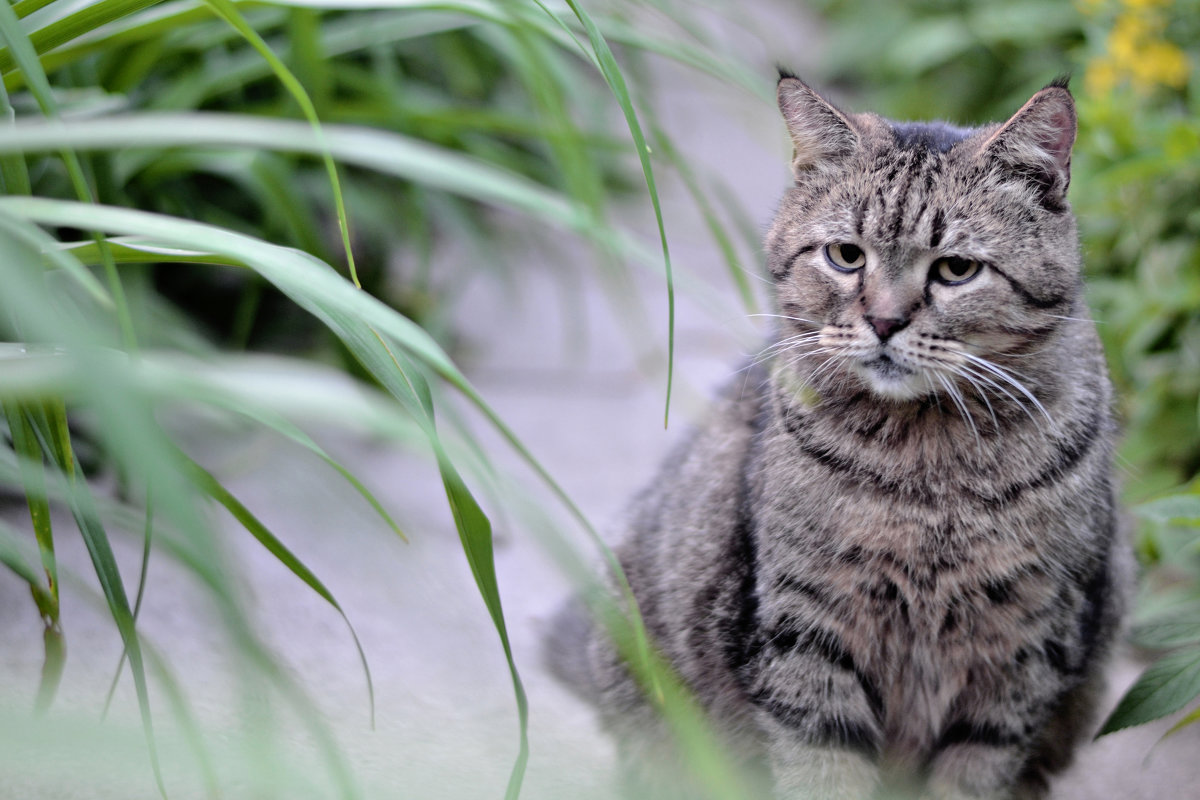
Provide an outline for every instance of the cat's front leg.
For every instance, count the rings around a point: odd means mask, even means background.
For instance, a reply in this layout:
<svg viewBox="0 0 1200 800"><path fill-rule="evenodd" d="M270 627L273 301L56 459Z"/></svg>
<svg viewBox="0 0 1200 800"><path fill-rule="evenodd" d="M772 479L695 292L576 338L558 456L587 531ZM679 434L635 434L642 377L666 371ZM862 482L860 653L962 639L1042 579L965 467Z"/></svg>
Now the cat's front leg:
<svg viewBox="0 0 1200 800"><path fill-rule="evenodd" d="M879 771L872 759L862 753L834 746L810 743L793 735L778 733L770 741L769 755L777 800L869 800L879 783Z"/></svg>
<svg viewBox="0 0 1200 800"><path fill-rule="evenodd" d="M749 695L765 740L777 796L781 800L868 800L879 783L878 757L882 747L881 694L874 680L859 667L837 629L782 613L774 625L765 628L763 640L747 673Z"/></svg>
<svg viewBox="0 0 1200 800"><path fill-rule="evenodd" d="M929 783L929 796L934 800L1039 800L1045 795L1028 788L1018 792L1014 786L1025 756L1024 750L1015 744L1002 744L992 741L964 741L953 745L941 752L933 762Z"/></svg>

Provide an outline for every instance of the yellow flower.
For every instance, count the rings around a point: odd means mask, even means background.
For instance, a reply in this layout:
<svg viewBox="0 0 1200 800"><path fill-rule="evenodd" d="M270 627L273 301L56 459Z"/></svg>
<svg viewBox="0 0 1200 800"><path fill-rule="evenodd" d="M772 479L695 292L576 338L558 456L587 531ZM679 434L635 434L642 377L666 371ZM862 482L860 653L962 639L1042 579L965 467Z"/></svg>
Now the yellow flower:
<svg viewBox="0 0 1200 800"><path fill-rule="evenodd" d="M1183 51L1170 42L1159 40L1146 42L1141 52L1141 58L1131 64L1130 69L1134 82L1144 88L1150 88L1157 84L1175 88L1181 88L1186 85L1189 71L1189 64Z"/></svg>
<svg viewBox="0 0 1200 800"><path fill-rule="evenodd" d="M1099 58L1091 61L1087 66L1084 81L1089 95L1096 96L1107 95L1113 91L1121 79L1121 71L1111 59Z"/></svg>
<svg viewBox="0 0 1200 800"><path fill-rule="evenodd" d="M1125 67L1130 66L1136 62L1145 43L1154 37L1156 32L1142 15L1126 13L1118 17L1107 39L1107 50L1115 61Z"/></svg>
<svg viewBox="0 0 1200 800"><path fill-rule="evenodd" d="M1187 84L1190 68L1187 56L1180 48L1165 38L1167 16L1158 8L1171 0L1121 0L1125 9L1118 14L1106 39L1106 52L1089 62L1085 79L1088 89L1097 94L1107 94L1122 82L1127 80L1140 91L1147 91L1157 86L1181 88Z"/></svg>

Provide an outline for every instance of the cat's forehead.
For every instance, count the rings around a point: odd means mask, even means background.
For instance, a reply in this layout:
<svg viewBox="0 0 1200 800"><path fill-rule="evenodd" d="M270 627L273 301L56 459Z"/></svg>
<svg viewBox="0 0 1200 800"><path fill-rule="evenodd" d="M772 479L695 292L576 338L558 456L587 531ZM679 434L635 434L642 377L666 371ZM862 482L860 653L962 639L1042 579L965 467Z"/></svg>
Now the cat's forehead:
<svg viewBox="0 0 1200 800"><path fill-rule="evenodd" d="M895 122L887 121L890 131L893 147L904 150L925 150L943 154L949 152L954 146L975 134L977 129L959 127L943 122Z"/></svg>

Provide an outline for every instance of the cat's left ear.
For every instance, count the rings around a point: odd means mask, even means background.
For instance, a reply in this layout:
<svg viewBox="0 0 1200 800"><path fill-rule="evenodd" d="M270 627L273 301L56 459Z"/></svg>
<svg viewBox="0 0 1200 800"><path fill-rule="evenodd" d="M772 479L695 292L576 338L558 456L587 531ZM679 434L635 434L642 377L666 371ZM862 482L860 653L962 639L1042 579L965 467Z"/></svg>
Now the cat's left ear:
<svg viewBox="0 0 1200 800"><path fill-rule="evenodd" d="M985 156L999 161L1017 177L1031 182L1036 188L1044 206L1055 211L1065 207L1067 190L1069 186L1071 150L1076 136L1077 122L1074 102L1065 79L1054 82L1034 95L1015 115L984 141L979 151Z"/></svg>
<svg viewBox="0 0 1200 800"><path fill-rule="evenodd" d="M777 87L777 100L794 146L792 167L798 180L811 171L835 168L855 152L859 143L859 135L854 125L847 116L801 80L782 70Z"/></svg>

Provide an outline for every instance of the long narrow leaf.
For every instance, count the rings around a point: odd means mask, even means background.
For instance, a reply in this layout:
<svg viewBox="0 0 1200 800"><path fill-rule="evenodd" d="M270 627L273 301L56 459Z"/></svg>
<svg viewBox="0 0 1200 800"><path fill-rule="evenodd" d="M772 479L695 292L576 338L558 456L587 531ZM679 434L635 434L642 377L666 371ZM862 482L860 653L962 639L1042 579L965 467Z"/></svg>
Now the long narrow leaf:
<svg viewBox="0 0 1200 800"><path fill-rule="evenodd" d="M325 141L322 125L312 101L303 86L286 65L278 58L259 34L248 23L231 0L204 0L216 13L238 31L263 57L270 65L276 76L300 106L321 145L321 154L332 189L339 229L351 279L355 285L362 288L357 273L349 235L349 228L343 195L336 165Z"/></svg>
<svg viewBox="0 0 1200 800"><path fill-rule="evenodd" d="M0 521L0 561L28 584L36 597L40 595L48 600L49 590L44 577L29 558L23 546L24 538L15 530L9 527L7 523Z"/></svg>
<svg viewBox="0 0 1200 800"><path fill-rule="evenodd" d="M3 407L14 449L21 461L22 484L47 584L48 603L39 605L39 611L47 624L58 624L59 618L58 583L53 534L48 502L45 496L45 474L42 451L38 444L34 431L23 408L15 402L5 400Z"/></svg>
<svg viewBox="0 0 1200 800"><path fill-rule="evenodd" d="M122 579L105 530L87 492L72 494L71 509L92 561L97 576L121 636L134 680L149 755L158 791L165 800L167 794L158 758L141 647ZM77 462L72 466L76 475L82 474Z"/></svg>
<svg viewBox="0 0 1200 800"><path fill-rule="evenodd" d="M643 174L654 211L661 244L667 289L668 305L668 369L666 393L664 408L664 428L669 422L674 364L675 310L674 280L662 211L650 159L650 150L635 111L623 75L605 39L591 18L575 0L565 0L585 29L600 70L623 112L642 168ZM552 12L537 0L539 6L556 19Z"/></svg>
<svg viewBox="0 0 1200 800"><path fill-rule="evenodd" d="M0 34L8 44L8 52L25 75L31 91L44 115L54 118L58 116L57 106L52 89L32 44L25 35L11 5L6 2L0 4ZM94 234L109 281L109 288L115 303L118 322L126 347L132 350L137 346L132 319L114 262L97 234ZM72 150L64 149L61 154L74 190L78 199L85 202L94 200L91 189L87 181L78 155Z"/></svg>
<svg viewBox="0 0 1200 800"><path fill-rule="evenodd" d="M181 452L179 457L199 489L224 507L239 523L249 533L283 565L338 612L346 624L355 645L365 676L369 701L371 724L374 728L375 713L374 688L368 663L356 631L342 608L333 595L314 573L293 553L248 509L234 496L210 473Z"/></svg>
<svg viewBox="0 0 1200 800"><path fill-rule="evenodd" d="M61 20L57 20L51 25L35 32L28 38L32 45L31 52L37 54L44 53L95 29L106 23L153 5L162 0L104 0L87 6ZM0 50L0 73L7 73L15 67L22 68L28 80L33 77L13 42L9 40L9 50ZM14 21L17 15L13 13Z"/></svg>

